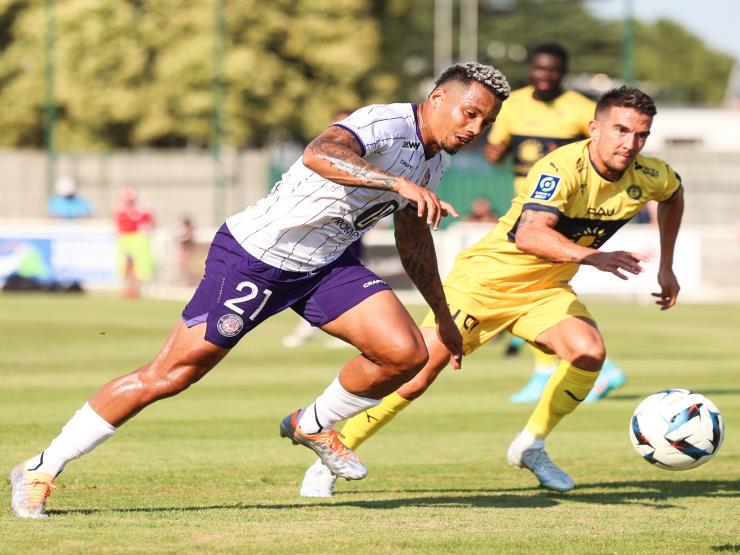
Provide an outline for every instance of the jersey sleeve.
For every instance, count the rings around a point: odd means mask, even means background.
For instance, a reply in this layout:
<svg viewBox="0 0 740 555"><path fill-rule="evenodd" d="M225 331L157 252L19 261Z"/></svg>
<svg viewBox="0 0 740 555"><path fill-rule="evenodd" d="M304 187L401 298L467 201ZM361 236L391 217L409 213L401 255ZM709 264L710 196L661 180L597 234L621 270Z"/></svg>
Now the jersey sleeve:
<svg viewBox="0 0 740 555"><path fill-rule="evenodd" d="M394 142L406 139L405 133L407 129L406 118L404 114L395 111L384 105L371 105L359 109L344 119L332 125L346 129L354 135L361 147L363 158L372 153L381 155L393 147Z"/></svg>
<svg viewBox="0 0 740 555"><path fill-rule="evenodd" d="M666 162L665 167L666 173L665 178L656 189L654 199L660 202L666 202L673 198L673 197L682 184L680 175L669 165Z"/></svg>
<svg viewBox="0 0 740 555"><path fill-rule="evenodd" d="M564 213L571 193L578 180L552 157L548 155L534 165L527 175L527 193L523 202L522 210L544 211L560 215Z"/></svg>

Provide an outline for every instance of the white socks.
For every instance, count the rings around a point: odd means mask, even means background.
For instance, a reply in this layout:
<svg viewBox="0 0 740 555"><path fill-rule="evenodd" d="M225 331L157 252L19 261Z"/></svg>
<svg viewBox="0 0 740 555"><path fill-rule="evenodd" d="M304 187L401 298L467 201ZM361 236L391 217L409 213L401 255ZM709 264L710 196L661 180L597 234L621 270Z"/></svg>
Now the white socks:
<svg viewBox="0 0 740 555"><path fill-rule="evenodd" d="M544 447L544 438L538 438L528 431L525 427L518 435L515 440L516 444L520 446L524 449L532 448L536 448L538 449Z"/></svg>
<svg viewBox="0 0 740 555"><path fill-rule="evenodd" d="M45 473L55 476L62 471L67 462L78 458L92 450L115 433L116 429L93 410L87 402L73 416L62 429L61 433L54 439L45 451L29 460L26 464L26 469Z"/></svg>
<svg viewBox="0 0 740 555"><path fill-rule="evenodd" d="M380 403L380 400L361 397L348 392L341 385L337 377L313 403L305 408L299 417L298 423L302 431L309 434L313 434L333 428L336 423L349 418Z"/></svg>

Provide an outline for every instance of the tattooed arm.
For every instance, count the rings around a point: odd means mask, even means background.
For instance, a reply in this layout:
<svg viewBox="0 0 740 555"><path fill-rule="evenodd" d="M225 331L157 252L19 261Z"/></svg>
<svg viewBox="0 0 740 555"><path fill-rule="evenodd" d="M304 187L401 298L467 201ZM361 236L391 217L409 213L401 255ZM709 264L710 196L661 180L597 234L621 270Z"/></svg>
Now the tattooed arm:
<svg viewBox="0 0 740 555"><path fill-rule="evenodd" d="M627 279L622 270L636 275L642 272L640 261L647 261L647 257L638 253L624 251L604 252L577 244L554 229L559 219L558 215L546 211L523 210L518 225L515 239L517 248L522 251L553 262L567 262L591 265L602 271L610 272L623 279Z"/></svg>
<svg viewBox="0 0 740 555"><path fill-rule="evenodd" d="M396 213L394 218L395 228L395 241L401 261L408 276L420 292L434 313L438 324L437 329L439 338L451 353L453 368L460 368L462 353L462 337L450 313L439 274L435 249L430 230L415 214L413 210L406 208Z"/></svg>
<svg viewBox="0 0 740 555"><path fill-rule="evenodd" d="M350 131L338 126L331 126L309 144L304 151L303 158L304 165L323 177L340 185L353 186L395 192L407 199L416 207L417 215L421 219L425 214L427 223L437 229L441 218L450 214L457 215L453 207L439 199L436 194L421 187L404 177L395 176L361 158L362 148L357 139Z"/></svg>

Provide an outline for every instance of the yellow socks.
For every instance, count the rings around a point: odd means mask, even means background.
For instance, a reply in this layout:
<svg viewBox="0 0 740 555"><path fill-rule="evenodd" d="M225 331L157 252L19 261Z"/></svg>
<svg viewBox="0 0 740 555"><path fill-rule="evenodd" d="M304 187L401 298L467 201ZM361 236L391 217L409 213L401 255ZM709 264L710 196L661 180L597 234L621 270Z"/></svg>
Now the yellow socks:
<svg viewBox="0 0 740 555"><path fill-rule="evenodd" d="M341 431L344 437L341 441L348 447L354 450L371 437L394 417L398 413L412 402L405 399L395 392L384 398L378 405L360 413L348 420Z"/></svg>
<svg viewBox="0 0 740 555"><path fill-rule="evenodd" d="M526 430L539 439L546 437L562 418L573 411L583 401L590 391L599 373L595 371L587 371L579 369L567 361L563 360L548 382L537 405L526 426Z"/></svg>

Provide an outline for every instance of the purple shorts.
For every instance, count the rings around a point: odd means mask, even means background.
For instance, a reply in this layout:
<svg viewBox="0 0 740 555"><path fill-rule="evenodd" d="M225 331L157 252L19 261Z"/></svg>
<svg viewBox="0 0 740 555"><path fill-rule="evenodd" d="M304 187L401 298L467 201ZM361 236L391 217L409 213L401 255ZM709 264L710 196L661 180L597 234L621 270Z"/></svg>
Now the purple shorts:
<svg viewBox="0 0 740 555"><path fill-rule="evenodd" d="M225 224L219 230L211 244L206 261L205 275L182 314L188 328L206 321L205 339L219 347L231 348L250 330L271 316L289 307L314 326L323 326L377 292L391 289L383 280L362 265L351 253L345 252L335 261L313 272L292 272L279 269L262 262L248 253L233 237Z"/></svg>

